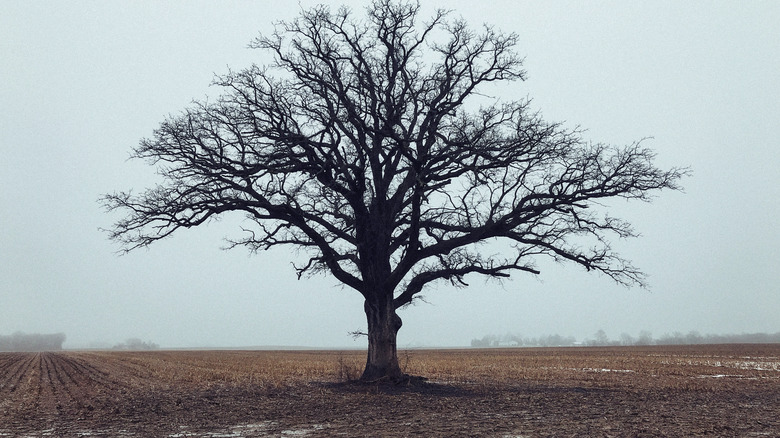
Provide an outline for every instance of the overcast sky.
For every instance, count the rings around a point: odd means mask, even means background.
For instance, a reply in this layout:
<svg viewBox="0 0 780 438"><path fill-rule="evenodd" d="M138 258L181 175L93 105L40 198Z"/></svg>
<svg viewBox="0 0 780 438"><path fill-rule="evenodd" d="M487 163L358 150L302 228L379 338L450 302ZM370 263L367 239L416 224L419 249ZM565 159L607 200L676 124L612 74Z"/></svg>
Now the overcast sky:
<svg viewBox="0 0 780 438"><path fill-rule="evenodd" d="M221 251L224 236L236 234L238 222L230 220L187 231L124 257L100 229L110 227L119 216L104 212L97 201L102 193L148 187L155 179L152 167L127 159L131 149L169 114L179 113L193 100L219 94L209 83L215 74L269 61L266 54L245 47L259 32L270 33L273 21L292 18L300 11L297 2L261 1L42 2L0 0L0 335L16 332L67 333L66 348L111 345L135 336L168 347L287 345L322 347L362 347L347 332L366 328L360 295L326 276L297 282L287 249L251 256L244 250ZM530 97L546 119L586 128L586 139L622 145L649 136L660 166L690 166L695 174L683 181L686 193L664 192L651 204L614 203L615 213L632 222L643 237L615 245L649 275L650 290L627 289L577 267L540 261L541 276L518 274L502 285L472 277L469 289L436 288L425 295L427 302L404 310L399 346L463 346L485 334L572 335L581 340L602 329L613 339L647 329L656 338L672 332L731 333L780 331L780 33L780 1L688 2L422 1L427 12L437 5L451 7L475 26L487 23L518 35L529 80L514 85L508 99ZM360 14L364 2L349 2ZM299 1L304 9L319 2Z"/></svg>

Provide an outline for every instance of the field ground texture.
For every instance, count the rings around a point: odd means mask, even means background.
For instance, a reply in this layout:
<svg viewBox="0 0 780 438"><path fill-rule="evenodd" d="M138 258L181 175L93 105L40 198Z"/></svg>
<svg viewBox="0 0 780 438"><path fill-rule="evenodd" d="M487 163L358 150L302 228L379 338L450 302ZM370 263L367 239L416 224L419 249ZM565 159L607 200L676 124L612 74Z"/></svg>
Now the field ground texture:
<svg viewBox="0 0 780 438"><path fill-rule="evenodd" d="M332 436L489 436L496 437L605 436L780 436L780 344L764 345L660 346L647 347L418 350L400 351L401 364L407 373L428 377L427 384L408 385L344 383L358 376L364 361L363 351L192 351L0 353L0 437L86 436L167 437Z"/></svg>

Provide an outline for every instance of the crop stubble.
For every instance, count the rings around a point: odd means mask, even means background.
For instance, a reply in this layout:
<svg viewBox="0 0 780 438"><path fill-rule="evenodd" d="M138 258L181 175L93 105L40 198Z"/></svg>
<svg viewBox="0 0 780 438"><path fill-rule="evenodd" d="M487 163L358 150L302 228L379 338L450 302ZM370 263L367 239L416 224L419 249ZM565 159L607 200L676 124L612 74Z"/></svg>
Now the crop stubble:
<svg viewBox="0 0 780 438"><path fill-rule="evenodd" d="M363 351L197 351L0 353L0 436L279 436L285 433L312 436L432 436L780 436L780 345L731 345L725 346L603 348L559 348L463 350L412 350L399 353L405 372L428 377L430 383L410 386L349 384L342 381L362 368Z"/></svg>

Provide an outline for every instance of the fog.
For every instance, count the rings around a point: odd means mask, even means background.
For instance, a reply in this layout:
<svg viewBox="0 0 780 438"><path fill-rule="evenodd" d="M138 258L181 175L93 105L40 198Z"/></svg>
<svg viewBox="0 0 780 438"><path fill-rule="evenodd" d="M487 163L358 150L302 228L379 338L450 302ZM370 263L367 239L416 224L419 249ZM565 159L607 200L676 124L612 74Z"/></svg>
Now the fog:
<svg viewBox="0 0 780 438"><path fill-rule="evenodd" d="M251 256L242 249L223 251L224 237L239 234L240 217L228 217L121 257L100 227L108 228L120 217L104 212L97 201L101 194L133 188L137 192L155 183L154 169L141 162L127 160L131 148L151 133L167 115L180 112L193 100L216 96L219 90L208 86L215 74L269 61L266 54L245 47L258 32L271 33L273 21L295 17L299 3L227 1L68 2L0 1L0 333L66 333L65 348L109 346L135 338L167 348L259 346L363 347L366 339L353 339L348 333L365 327L361 296L325 276L297 281L291 262L297 255L286 248ZM423 1L426 17L437 5L450 8L477 27L484 22L519 35L518 51L525 59L528 81L514 84L504 99L530 97L545 119L585 128L585 139L621 145L652 136L645 144L656 150L660 167L691 166L694 175L682 181L686 193L665 192L650 204L612 202L611 212L632 222L642 238L615 242L615 247L649 275L650 290L628 289L575 266L540 260L541 275L517 274L503 284L470 277L470 288L456 289L443 285L425 294L425 301L403 310L399 346L464 346L485 335L511 333L529 337L557 334L584 339L602 329L611 340L645 331L658 338L668 333L775 333L780 331L780 170L780 29L780 2L613 2ZM299 1L304 9L318 2Z"/></svg>

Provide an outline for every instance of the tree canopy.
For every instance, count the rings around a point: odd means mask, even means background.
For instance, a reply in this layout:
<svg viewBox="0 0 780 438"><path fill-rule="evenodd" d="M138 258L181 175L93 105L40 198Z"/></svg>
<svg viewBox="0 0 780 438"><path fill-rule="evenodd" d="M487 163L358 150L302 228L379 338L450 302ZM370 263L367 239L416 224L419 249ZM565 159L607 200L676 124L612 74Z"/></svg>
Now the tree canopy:
<svg viewBox="0 0 780 438"><path fill-rule="evenodd" d="M345 7L334 11L323 5L303 12L295 20L278 23L274 34L257 37L250 46L273 55L274 62L229 72L214 81L224 92L215 100L196 103L181 114L167 118L150 138L142 140L132 155L156 166L164 182L141 193L121 192L104 196L106 208L127 213L109 233L127 252L232 211L244 213L248 223L242 236L230 242L256 251L287 245L306 250L306 261L295 268L299 276L326 272L364 296L370 344L365 379L400 375L395 354L395 334L402 324L395 311L413 301L427 286L444 280L461 287L471 273L501 279L516 271L539 274L535 261L541 256L566 261L603 273L622 284L644 284L643 273L611 248L610 238L636 236L629 223L599 212L600 200L619 198L647 201L660 189L677 189L686 168L658 169L654 164L654 152L638 142L623 147L585 141L579 131L544 121L527 100L505 101L485 95L494 84L516 83L526 77L516 48L518 37L487 26L476 30L442 10L423 22L418 3L377 0L367 7L364 19ZM487 242L503 243L495 253L484 251Z"/></svg>

